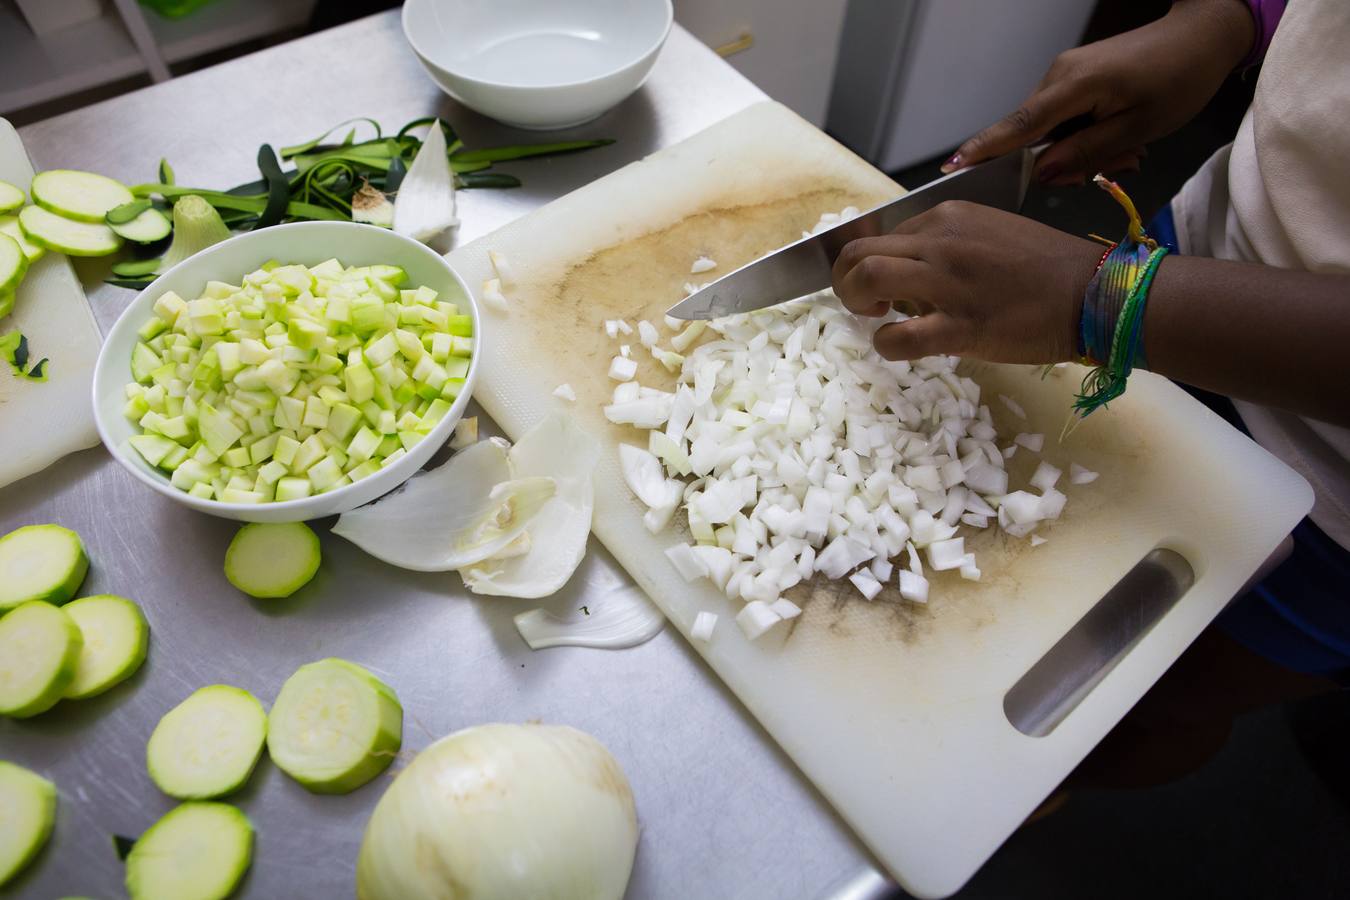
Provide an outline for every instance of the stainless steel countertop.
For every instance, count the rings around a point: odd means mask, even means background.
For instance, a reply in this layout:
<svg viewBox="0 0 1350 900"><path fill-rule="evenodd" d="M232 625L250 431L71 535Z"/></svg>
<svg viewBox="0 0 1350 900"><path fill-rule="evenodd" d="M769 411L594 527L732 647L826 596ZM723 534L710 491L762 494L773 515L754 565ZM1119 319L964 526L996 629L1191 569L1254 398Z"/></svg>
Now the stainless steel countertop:
<svg viewBox="0 0 1350 900"><path fill-rule="evenodd" d="M111 834L137 835L175 804L150 782L144 766L144 743L161 715L199 686L223 682L246 688L269 705L283 681L302 663L333 654L367 665L395 688L405 709L404 748L407 756L451 731L482 722L539 720L574 725L599 737L621 761L636 794L642 833L629 898L870 898L888 891L863 848L788 759L672 628L641 647L623 651L562 648L530 652L510 619L535 602L470 597L455 575L421 575L385 566L326 532L331 520L319 522L325 560L314 582L286 602L251 602L224 581L221 560L236 524L191 512L148 491L96 447L0 491L0 534L29 523L56 522L79 531L94 561L82 593L122 593L141 603L153 627L149 660L133 679L99 698L62 704L29 720L0 720L0 755L54 779L60 793L56 834L28 871L0 897L125 896ZM92 169L132 183L153 180L160 156L170 159L180 183L218 188L253 179L256 146L299 142L350 116L376 116L387 128L435 111L453 123L470 147L542 139L486 120L440 95L406 47L393 11L23 128L20 133L36 166ZM521 189L462 192L460 241L471 240L609 171L680 140L764 95L677 26L645 87L613 112L567 134L618 138L613 146L579 155L501 167L526 181ZM244 809L257 827L256 855L239 897L334 898L353 896L356 853L366 821L387 778L340 798L311 795L264 760L245 789L229 799ZM578 609L591 591L626 577L595 541L582 570L548 605L560 613ZM105 332L134 294L101 284L103 264L84 260L78 265L97 318Z"/></svg>

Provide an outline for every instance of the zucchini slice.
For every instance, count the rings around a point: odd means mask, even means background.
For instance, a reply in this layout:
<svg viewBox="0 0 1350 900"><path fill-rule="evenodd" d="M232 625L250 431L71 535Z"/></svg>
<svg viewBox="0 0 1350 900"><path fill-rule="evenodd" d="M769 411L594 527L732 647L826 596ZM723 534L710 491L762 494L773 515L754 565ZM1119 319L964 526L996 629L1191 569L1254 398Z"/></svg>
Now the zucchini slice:
<svg viewBox="0 0 1350 900"><path fill-rule="evenodd" d="M57 799L53 783L22 767L0 760L0 886L4 885L36 856L50 836L54 824Z"/></svg>
<svg viewBox="0 0 1350 900"><path fill-rule="evenodd" d="M54 524L24 526L0 538L0 612L28 601L37 600L59 605L73 597L88 571L89 561L81 540L75 532Z"/></svg>
<svg viewBox="0 0 1350 900"><path fill-rule="evenodd" d="M0 233L9 236L17 242L27 258L30 264L36 261L44 255L46 250L28 240L20 227L18 217L14 215L0 215Z"/></svg>
<svg viewBox="0 0 1350 900"><path fill-rule="evenodd" d="M44 712L60 700L74 678L83 642L79 626L58 607L39 601L30 601L13 608L0 621L0 714L22 719Z"/></svg>
<svg viewBox="0 0 1350 900"><path fill-rule="evenodd" d="M223 900L235 890L251 863L254 830L243 812L229 804L213 802L186 802L162 817L135 842L127 856L125 883L131 900Z"/></svg>
<svg viewBox="0 0 1350 900"><path fill-rule="evenodd" d="M19 222L24 235L32 242L44 248L72 256L87 256L92 257L110 255L122 247L122 239L106 224L77 221L59 215L37 206L28 206L19 212Z"/></svg>
<svg viewBox="0 0 1350 900"><path fill-rule="evenodd" d="M48 170L34 176L30 189L35 204L60 216L84 222L102 223L110 210L136 199L128 188L115 180L95 173L72 170Z"/></svg>
<svg viewBox="0 0 1350 900"><path fill-rule="evenodd" d="M199 689L162 717L147 743L147 768L152 780L165 794L182 799L204 799L222 796L240 788L250 777L262 752L267 728L267 716L260 702L247 691L227 685L212 685Z"/></svg>
<svg viewBox="0 0 1350 900"><path fill-rule="evenodd" d="M0 213L8 213L20 208L27 202L23 191L16 186L4 181L0 181Z"/></svg>
<svg viewBox="0 0 1350 900"><path fill-rule="evenodd" d="M172 232L172 223L166 215L157 209L149 208L144 210L127 222L121 223L108 222L109 227L118 235L127 240L144 244L155 243L167 237Z"/></svg>
<svg viewBox="0 0 1350 900"><path fill-rule="evenodd" d="M321 558L320 542L314 532L303 522L289 523L254 523L243 526L231 541L225 557L224 569L227 579L240 590L254 598L283 598L289 596L309 582L317 571Z"/></svg>
<svg viewBox="0 0 1350 900"><path fill-rule="evenodd" d="M28 270L28 259L17 241L7 235L0 234L0 294L13 293Z"/></svg>
<svg viewBox="0 0 1350 900"><path fill-rule="evenodd" d="M302 666L283 684L269 716L267 741L269 754L276 765L311 792L327 794L349 793L369 781L390 765L401 746L402 708L393 690L361 666L340 659L329 658Z"/></svg>
<svg viewBox="0 0 1350 900"><path fill-rule="evenodd" d="M83 644L74 679L65 691L65 698L82 699L102 693L131 676L143 663L148 649L149 627L140 608L132 601L116 595L96 595L76 600L64 606L62 610L73 619L81 631Z"/></svg>

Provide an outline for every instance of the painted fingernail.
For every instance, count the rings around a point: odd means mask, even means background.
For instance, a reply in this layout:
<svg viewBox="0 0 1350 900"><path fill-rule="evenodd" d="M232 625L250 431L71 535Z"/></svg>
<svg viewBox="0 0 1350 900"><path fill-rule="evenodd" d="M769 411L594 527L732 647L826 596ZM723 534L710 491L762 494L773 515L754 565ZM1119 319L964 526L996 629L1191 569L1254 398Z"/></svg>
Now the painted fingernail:
<svg viewBox="0 0 1350 900"><path fill-rule="evenodd" d="M1060 176L1063 170L1060 164L1051 162L1037 171L1037 178L1040 183L1044 185L1048 184Z"/></svg>
<svg viewBox="0 0 1350 900"><path fill-rule="evenodd" d="M960 153L956 152L940 166L940 171L945 174L955 171L962 167L962 158Z"/></svg>

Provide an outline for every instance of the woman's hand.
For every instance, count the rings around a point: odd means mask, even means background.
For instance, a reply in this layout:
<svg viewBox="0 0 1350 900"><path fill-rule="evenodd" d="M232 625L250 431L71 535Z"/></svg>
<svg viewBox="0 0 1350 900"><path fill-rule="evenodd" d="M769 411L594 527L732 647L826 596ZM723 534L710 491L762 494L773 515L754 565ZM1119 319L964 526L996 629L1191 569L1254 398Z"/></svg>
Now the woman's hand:
<svg viewBox="0 0 1350 900"><path fill-rule="evenodd" d="M1076 359L1076 334L1084 291L1105 248L1017 215L976 204L950 201L903 223L892 234L855 240L844 247L833 268L833 288L846 307L859 315L883 316L894 304L919 316L881 327L873 338L877 349L887 359L908 359L937 354L959 354L996 362L1047 363Z"/></svg>
<svg viewBox="0 0 1350 900"><path fill-rule="evenodd" d="M1052 145L1038 158L1037 177L1042 183L1054 186L1078 183L1096 173L1138 168L1144 145L1177 129L1200 111L1249 51L1255 38L1255 27L1244 0L1178 0L1164 17L1138 29L1062 53L1026 101L1004 119L967 140L942 168L945 173L1000 155L1039 140L1070 119L1087 115L1094 123Z"/></svg>

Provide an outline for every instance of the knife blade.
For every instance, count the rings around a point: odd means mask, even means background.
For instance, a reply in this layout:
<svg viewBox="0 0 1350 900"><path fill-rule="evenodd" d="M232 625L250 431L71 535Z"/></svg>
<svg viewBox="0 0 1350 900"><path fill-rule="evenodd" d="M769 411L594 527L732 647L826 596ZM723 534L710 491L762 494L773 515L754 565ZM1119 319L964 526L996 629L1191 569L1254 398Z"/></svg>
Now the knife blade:
<svg viewBox="0 0 1350 900"><path fill-rule="evenodd" d="M785 246L710 283L669 309L667 315L684 320L709 319L766 308L831 286L831 267L843 247L853 239L889 233L902 222L949 200L966 200L1012 211L1019 210L1025 196L1037 149L1024 149L944 176L849 220Z"/></svg>

